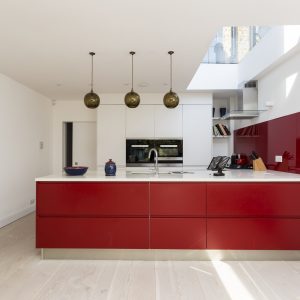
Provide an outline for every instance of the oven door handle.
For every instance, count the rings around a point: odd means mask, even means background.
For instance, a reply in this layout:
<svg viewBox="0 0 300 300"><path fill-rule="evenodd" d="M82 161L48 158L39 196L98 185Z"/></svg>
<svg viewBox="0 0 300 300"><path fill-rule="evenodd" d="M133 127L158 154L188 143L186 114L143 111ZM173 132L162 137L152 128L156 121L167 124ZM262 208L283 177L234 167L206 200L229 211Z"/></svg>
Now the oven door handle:
<svg viewBox="0 0 300 300"><path fill-rule="evenodd" d="M178 148L178 145L159 145L160 148Z"/></svg>

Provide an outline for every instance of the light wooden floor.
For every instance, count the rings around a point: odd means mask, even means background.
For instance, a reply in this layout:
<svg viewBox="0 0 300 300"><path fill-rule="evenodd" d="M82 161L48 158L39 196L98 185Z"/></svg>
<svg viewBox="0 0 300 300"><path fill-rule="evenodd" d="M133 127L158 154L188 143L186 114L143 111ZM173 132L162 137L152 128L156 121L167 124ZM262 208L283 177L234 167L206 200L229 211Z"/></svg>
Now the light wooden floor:
<svg viewBox="0 0 300 300"><path fill-rule="evenodd" d="M157 261L72 261L40 260L39 252L34 248L35 236L34 214L32 214L10 225L0 229L0 300L63 299L135 299L139 300L154 299L168 300L185 299L197 299L220 300L224 299L245 300L263 299L278 300L300 299L300 262L269 262L265 261L221 262Z"/></svg>

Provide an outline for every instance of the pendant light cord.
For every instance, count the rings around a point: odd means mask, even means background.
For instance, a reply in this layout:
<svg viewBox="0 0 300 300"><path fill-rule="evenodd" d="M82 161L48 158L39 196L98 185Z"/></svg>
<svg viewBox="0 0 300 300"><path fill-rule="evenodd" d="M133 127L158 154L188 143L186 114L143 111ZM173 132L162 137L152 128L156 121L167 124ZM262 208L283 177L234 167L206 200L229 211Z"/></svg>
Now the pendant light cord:
<svg viewBox="0 0 300 300"><path fill-rule="evenodd" d="M134 51L130 51L129 54L131 54L132 58L132 72L131 76L132 82L132 87L131 92L133 92L133 73L134 75L133 71L134 73L133 69L134 71L133 64L133 55L136 53Z"/></svg>
<svg viewBox="0 0 300 300"><path fill-rule="evenodd" d="M133 92L133 55L134 55L132 52L132 87L131 91Z"/></svg>
<svg viewBox="0 0 300 300"><path fill-rule="evenodd" d="M92 58L92 62L91 73L91 92L93 92L93 55L95 54L91 54Z"/></svg>
<svg viewBox="0 0 300 300"><path fill-rule="evenodd" d="M170 91L172 91L172 54L170 54Z"/></svg>

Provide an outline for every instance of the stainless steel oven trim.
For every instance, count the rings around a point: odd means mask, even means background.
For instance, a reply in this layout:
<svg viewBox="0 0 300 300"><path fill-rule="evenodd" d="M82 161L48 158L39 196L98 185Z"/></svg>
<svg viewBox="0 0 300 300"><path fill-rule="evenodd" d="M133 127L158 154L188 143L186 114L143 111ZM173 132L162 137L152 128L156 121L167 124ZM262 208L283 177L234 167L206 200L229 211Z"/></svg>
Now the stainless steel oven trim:
<svg viewBox="0 0 300 300"><path fill-rule="evenodd" d="M163 148L178 148L178 145L168 145L162 144L164 145L158 145L158 147Z"/></svg>
<svg viewBox="0 0 300 300"><path fill-rule="evenodd" d="M129 147L136 148L147 148L150 146L148 145L132 145Z"/></svg>

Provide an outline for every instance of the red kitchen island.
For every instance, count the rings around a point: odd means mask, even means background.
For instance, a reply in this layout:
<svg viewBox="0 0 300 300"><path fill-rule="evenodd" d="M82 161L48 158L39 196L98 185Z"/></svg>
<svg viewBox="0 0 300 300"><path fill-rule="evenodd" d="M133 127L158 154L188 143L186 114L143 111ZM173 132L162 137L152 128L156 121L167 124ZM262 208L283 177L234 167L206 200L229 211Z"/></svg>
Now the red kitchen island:
<svg viewBox="0 0 300 300"><path fill-rule="evenodd" d="M281 257L282 254L300 258L300 216L300 175L272 171L262 172L254 172L250 170L235 170L226 172L226 177L213 177L211 171L199 171L192 174L173 174L149 175L121 173L115 177L105 177L102 173L91 172L84 176L76 177L52 175L36 179L37 195L36 226L36 247L42 249L42 253L45 258L94 258L181 259L202 259L212 257L237 257L246 253L247 258L267 255Z"/></svg>

